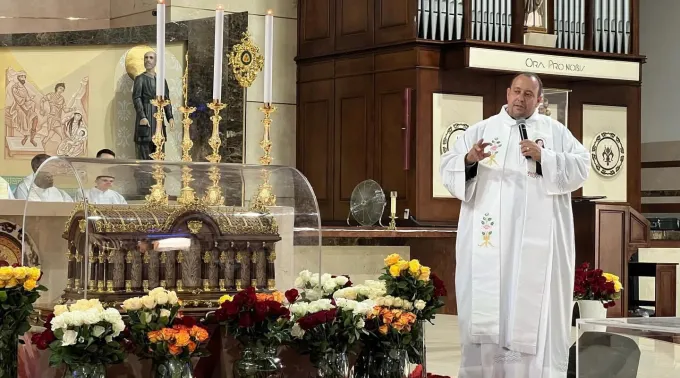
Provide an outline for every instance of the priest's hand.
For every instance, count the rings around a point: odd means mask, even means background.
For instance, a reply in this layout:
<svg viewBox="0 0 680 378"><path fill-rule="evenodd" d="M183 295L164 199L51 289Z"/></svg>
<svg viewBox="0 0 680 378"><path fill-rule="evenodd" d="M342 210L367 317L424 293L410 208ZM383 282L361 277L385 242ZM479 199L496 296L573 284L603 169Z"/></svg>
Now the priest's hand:
<svg viewBox="0 0 680 378"><path fill-rule="evenodd" d="M490 156L490 153L483 152L485 148L491 144L489 143L485 143L483 139L480 139L477 143L476 142L467 154L466 153L465 160L465 164L468 165L474 164Z"/></svg>
<svg viewBox="0 0 680 378"><path fill-rule="evenodd" d="M524 140L520 142L522 155L525 156L531 157L534 161L539 162L541 161L541 148L538 144L533 141L529 140Z"/></svg>
<svg viewBox="0 0 680 378"><path fill-rule="evenodd" d="M169 122L169 126L170 130L174 130L174 119L170 119Z"/></svg>
<svg viewBox="0 0 680 378"><path fill-rule="evenodd" d="M148 120L146 118L142 118L139 123L140 125L144 126L148 126L149 124Z"/></svg>

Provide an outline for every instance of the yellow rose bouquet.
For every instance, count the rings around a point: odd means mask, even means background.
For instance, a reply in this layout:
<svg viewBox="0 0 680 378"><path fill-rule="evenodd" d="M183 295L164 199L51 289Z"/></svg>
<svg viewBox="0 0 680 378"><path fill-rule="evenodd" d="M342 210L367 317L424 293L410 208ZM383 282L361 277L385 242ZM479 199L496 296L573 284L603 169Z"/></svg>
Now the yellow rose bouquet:
<svg viewBox="0 0 680 378"><path fill-rule="evenodd" d="M443 281L432 272L429 267L421 265L419 261L415 259L408 261L404 260L397 254L391 254L385 258L384 273L379 278L385 282L386 290L386 296L375 301L384 306L392 306L400 304L402 309L406 309L414 314L417 320L412 329L408 352L409 362L422 365L424 357L424 334L423 330L425 321L432 322L438 309L444 306L443 297L448 296Z"/></svg>
<svg viewBox="0 0 680 378"><path fill-rule="evenodd" d="M17 359L18 343L23 341L18 338L31 329L27 318L33 311L33 304L39 298L41 290L46 292L46 288L38 284L42 274L39 268L19 266L1 266L0 271L0 377L17 377Z"/></svg>
<svg viewBox="0 0 680 378"><path fill-rule="evenodd" d="M419 261L415 259L408 261L404 260L397 254L391 254L385 258L384 274L379 278L386 283L386 295L408 301L415 305L414 311L420 321L431 321L434 317L437 310L443 306L443 299L447 294L446 289L442 281L436 275L432 273L429 267L421 265Z"/></svg>

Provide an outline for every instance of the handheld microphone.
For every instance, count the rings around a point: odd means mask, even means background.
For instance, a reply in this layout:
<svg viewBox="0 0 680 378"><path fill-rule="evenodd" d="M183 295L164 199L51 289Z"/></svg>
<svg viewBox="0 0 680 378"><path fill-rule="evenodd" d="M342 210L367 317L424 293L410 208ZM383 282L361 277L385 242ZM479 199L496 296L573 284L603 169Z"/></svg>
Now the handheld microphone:
<svg viewBox="0 0 680 378"><path fill-rule="evenodd" d="M526 125L524 117L519 119L517 119L517 123L519 130L521 140L529 140L528 135L526 129ZM528 160L532 158L529 156L525 156Z"/></svg>

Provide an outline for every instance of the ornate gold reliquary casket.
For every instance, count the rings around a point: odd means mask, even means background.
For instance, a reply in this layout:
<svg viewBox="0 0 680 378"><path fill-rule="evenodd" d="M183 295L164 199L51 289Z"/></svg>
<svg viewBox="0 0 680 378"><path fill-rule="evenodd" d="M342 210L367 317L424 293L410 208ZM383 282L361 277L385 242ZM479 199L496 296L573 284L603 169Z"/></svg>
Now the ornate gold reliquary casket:
<svg viewBox="0 0 680 378"><path fill-rule="evenodd" d="M269 213L260 213L237 207L209 206L196 203L188 205L173 204L165 205L78 205L68 219L63 237L67 244L67 285L61 301L80 299L86 289L88 298L97 298L103 302L113 304L120 303L128 298L141 295L158 286L176 291L187 307L214 307L220 296L251 286L263 291L274 289L275 282L275 243L281 239L275 219ZM182 249L172 250L158 247L161 241L178 238L184 242Z"/></svg>

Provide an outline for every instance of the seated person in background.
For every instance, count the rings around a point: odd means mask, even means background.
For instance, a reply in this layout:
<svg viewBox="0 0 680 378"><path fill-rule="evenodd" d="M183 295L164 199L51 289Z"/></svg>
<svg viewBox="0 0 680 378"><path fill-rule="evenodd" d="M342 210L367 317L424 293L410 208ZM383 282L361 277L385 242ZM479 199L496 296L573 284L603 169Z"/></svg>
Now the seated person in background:
<svg viewBox="0 0 680 378"><path fill-rule="evenodd" d="M17 187L14 194L16 199L23 199L31 201L54 202L73 202L73 199L64 191L54 187L54 180L53 175L49 172L42 172L35 174L38 169L50 156L46 154L38 154L31 159L31 166L34 173L26 177ZM33 181L33 187L30 186Z"/></svg>
<svg viewBox="0 0 680 378"><path fill-rule="evenodd" d="M112 150L108 149L102 149L98 151L96 155L96 158L109 159L115 159L116 157L115 153Z"/></svg>
<svg viewBox="0 0 680 378"><path fill-rule="evenodd" d="M87 191L85 191L85 195L90 203L95 204L127 204L125 198L117 192L111 189L115 180L114 176L109 176L103 175L96 178L94 187ZM77 196L78 201L82 200L80 192Z"/></svg>
<svg viewBox="0 0 680 378"><path fill-rule="evenodd" d="M14 199L14 196L12 191L8 182L1 177L0 178L0 200L5 199Z"/></svg>

